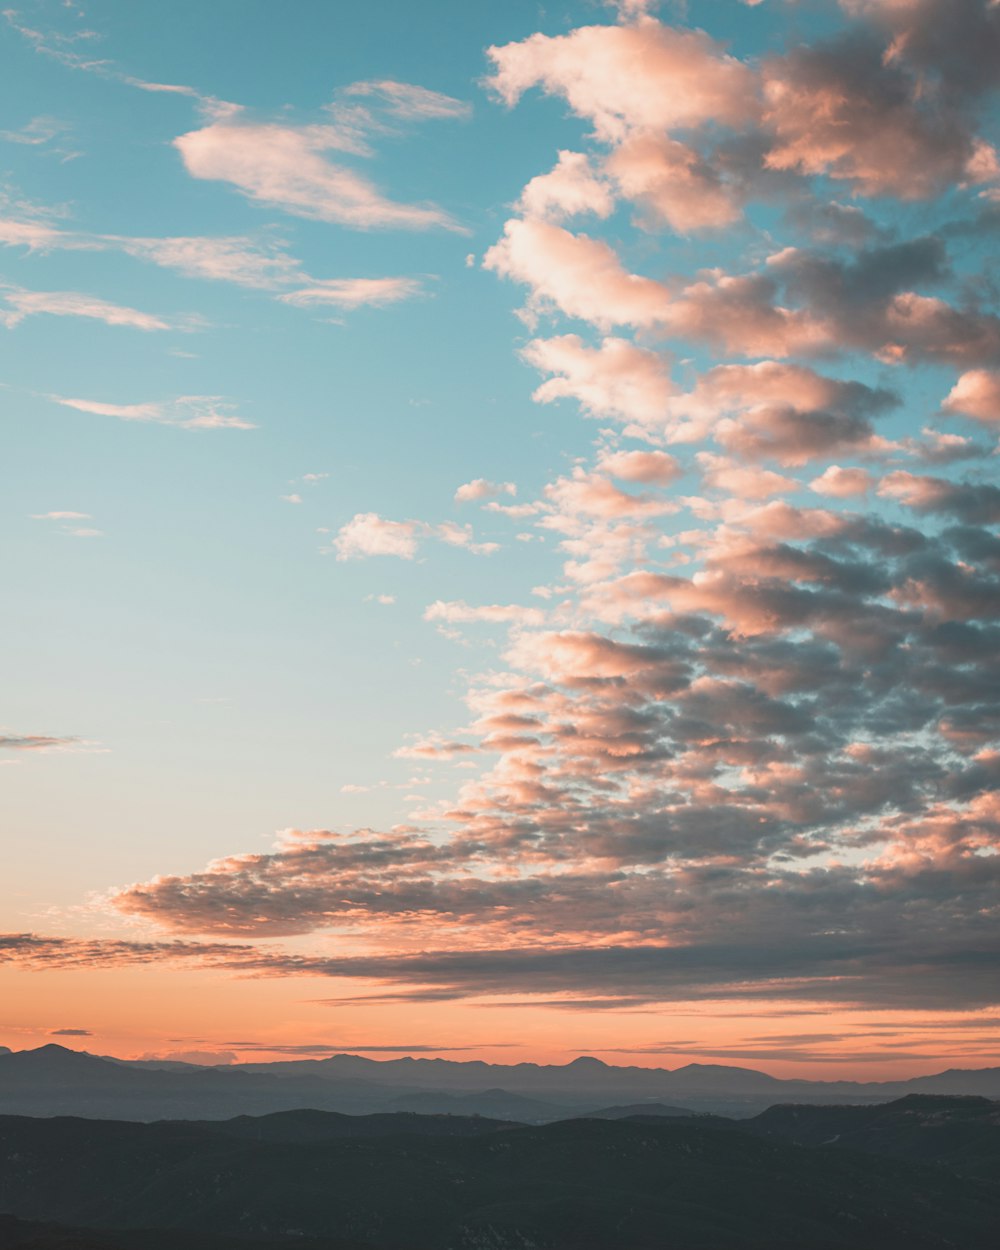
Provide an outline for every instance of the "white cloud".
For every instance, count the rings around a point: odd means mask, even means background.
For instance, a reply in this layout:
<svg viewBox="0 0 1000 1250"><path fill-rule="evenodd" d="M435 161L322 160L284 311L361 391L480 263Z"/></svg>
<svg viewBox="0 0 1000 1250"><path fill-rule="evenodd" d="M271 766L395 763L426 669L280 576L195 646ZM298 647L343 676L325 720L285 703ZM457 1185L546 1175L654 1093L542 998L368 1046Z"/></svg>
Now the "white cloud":
<svg viewBox="0 0 1000 1250"><path fill-rule="evenodd" d="M543 610L517 605L502 605L498 604L473 606L463 600L453 601L437 600L424 611L424 620L446 622L451 624L480 622L495 623L510 623L531 626L541 625L546 620Z"/></svg>
<svg viewBox="0 0 1000 1250"><path fill-rule="evenodd" d="M383 518L375 513L358 513L342 527L332 543L339 561L385 555L410 560L416 556L421 528L420 523L412 521L393 521Z"/></svg>
<svg viewBox="0 0 1000 1250"><path fill-rule="evenodd" d="M170 425L190 430L223 428L247 430L256 428L254 424L238 416L232 411L233 405L218 396L182 396L170 401L129 404L119 404L53 395L52 399L63 406L94 415L109 416L122 420Z"/></svg>
<svg viewBox="0 0 1000 1250"><path fill-rule="evenodd" d="M511 496L517 496L517 486L511 482L497 483L484 478L478 478L460 486L456 491L454 498L456 502L475 502L494 499L504 495Z"/></svg>
<svg viewBox="0 0 1000 1250"><path fill-rule="evenodd" d="M353 309L364 306L381 307L407 299L421 293L422 287L420 280L408 277L385 277L381 278L364 278L313 280L310 286L283 294L278 297L281 302L304 308L327 305L345 309Z"/></svg>
<svg viewBox="0 0 1000 1250"><path fill-rule="evenodd" d="M448 95L416 85L389 80L355 82L342 90L342 95L376 98L391 115L407 120L424 120L458 118L466 118L471 115L471 105Z"/></svg>
<svg viewBox="0 0 1000 1250"><path fill-rule="evenodd" d="M435 525L415 520L394 521L382 517L376 513L358 513L340 529L331 546L339 561L385 555L408 560L416 558L421 540L435 539L449 545L465 549L476 555L490 555L500 548L497 543L477 541L470 525L462 526L449 522Z"/></svg>
<svg viewBox="0 0 1000 1250"><path fill-rule="evenodd" d="M125 306L117 305L93 296L75 292L31 291L16 287L0 287L0 297L8 307L0 309L0 323L12 329L27 317L40 314L78 317L103 321L107 325L129 327L147 331L172 329L171 323L159 317Z"/></svg>

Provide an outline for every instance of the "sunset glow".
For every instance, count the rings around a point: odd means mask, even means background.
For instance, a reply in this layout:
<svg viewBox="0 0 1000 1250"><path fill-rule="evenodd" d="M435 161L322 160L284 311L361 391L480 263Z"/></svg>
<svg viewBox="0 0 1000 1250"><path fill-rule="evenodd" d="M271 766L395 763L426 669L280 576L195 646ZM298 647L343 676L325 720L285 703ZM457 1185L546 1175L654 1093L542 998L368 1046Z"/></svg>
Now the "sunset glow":
<svg viewBox="0 0 1000 1250"><path fill-rule="evenodd" d="M7 98L0 137L0 331L8 598L0 750L5 870L0 879L0 1044L20 1051L52 1041L93 1054L227 1063L350 1052L558 1064L589 1054L615 1065L734 1064L785 1077L876 1081L1000 1064L1000 491L995 472L1000 410L998 282L1000 5L984 0L588 0L341 4L28 0L0 18Z"/></svg>

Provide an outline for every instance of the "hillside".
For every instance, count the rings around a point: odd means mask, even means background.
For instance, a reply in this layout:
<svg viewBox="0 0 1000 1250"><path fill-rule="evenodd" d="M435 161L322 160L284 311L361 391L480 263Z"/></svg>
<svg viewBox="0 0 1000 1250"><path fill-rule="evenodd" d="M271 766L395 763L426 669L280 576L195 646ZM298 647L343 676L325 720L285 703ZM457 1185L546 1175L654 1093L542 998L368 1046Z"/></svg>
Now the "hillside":
<svg viewBox="0 0 1000 1250"><path fill-rule="evenodd" d="M328 1250L351 1244L380 1250L523 1250L525 1246L567 1250L820 1250L876 1247L880 1250L984 1250L994 1244L1000 1204L998 1188L977 1178L852 1150L798 1145L739 1125L703 1124L691 1119L572 1120L541 1127L491 1126L440 1120L428 1132L416 1116L384 1117L345 1138L343 1118L306 1115L271 1117L258 1128L248 1121L146 1124L0 1117L0 1207L18 1218L92 1229L171 1231L186 1248L198 1237L229 1237L327 1239Z"/></svg>

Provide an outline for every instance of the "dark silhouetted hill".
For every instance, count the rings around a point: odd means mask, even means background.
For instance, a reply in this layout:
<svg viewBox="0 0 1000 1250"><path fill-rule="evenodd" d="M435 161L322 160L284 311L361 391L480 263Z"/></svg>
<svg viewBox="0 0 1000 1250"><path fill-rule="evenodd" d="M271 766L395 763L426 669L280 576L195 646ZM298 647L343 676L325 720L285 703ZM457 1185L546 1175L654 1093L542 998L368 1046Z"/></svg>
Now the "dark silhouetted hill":
<svg viewBox="0 0 1000 1250"><path fill-rule="evenodd" d="M258 1130L247 1121L155 1124L0 1116L0 1208L17 1218L137 1237L173 1234L174 1242L95 1241L95 1250L217 1249L211 1238L257 1238L263 1247L291 1238L299 1245L358 1246L374 1250L819 1250L993 1250L1000 1221L1000 1190L978 1177L857 1150L799 1144L738 1122L718 1126L693 1119L573 1120L542 1126L475 1126L463 1118L436 1117L430 1132L412 1116L378 1117L362 1134L341 1135L342 1118L305 1115L268 1117Z"/></svg>
<svg viewBox="0 0 1000 1250"><path fill-rule="evenodd" d="M876 1106L818 1106L776 1105L752 1120L741 1122L739 1128L811 1147L824 1146L853 1150L949 1168L955 1172L1000 1181L1000 1103L973 1096L910 1095L899 1100Z"/></svg>

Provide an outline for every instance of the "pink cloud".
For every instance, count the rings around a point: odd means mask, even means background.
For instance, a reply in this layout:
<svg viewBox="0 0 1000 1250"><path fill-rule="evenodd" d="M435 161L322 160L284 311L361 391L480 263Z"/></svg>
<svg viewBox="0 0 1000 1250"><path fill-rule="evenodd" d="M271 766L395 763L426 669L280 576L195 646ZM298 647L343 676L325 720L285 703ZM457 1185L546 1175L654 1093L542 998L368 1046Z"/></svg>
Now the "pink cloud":
<svg viewBox="0 0 1000 1250"><path fill-rule="evenodd" d="M666 287L654 280L627 272L622 266L615 251L608 244L584 235L577 235L544 221L512 219L505 224L504 238L487 251L483 263L485 268L531 287L530 308L537 312L553 306L572 317L578 317L600 326L624 325L649 326L665 321L669 294Z"/></svg>
<svg viewBox="0 0 1000 1250"><path fill-rule="evenodd" d="M40 314L77 317L101 321L108 325L134 328L145 331L166 330L172 328L171 323L163 318L125 306L117 305L96 297L75 292L33 291L8 286L0 288L0 298L8 305L6 310L0 308L0 322L11 329L27 317Z"/></svg>
<svg viewBox="0 0 1000 1250"><path fill-rule="evenodd" d="M548 94L563 96L578 115L591 121L601 139L619 140L632 129L659 131L696 126L708 121L720 124L744 124L757 108L753 71L728 55L703 32L669 28L650 18L631 26L593 26L579 28L566 35L552 37L536 34L521 42L487 49L496 69L491 85L506 103L512 106L530 87L539 86Z"/></svg>
<svg viewBox="0 0 1000 1250"><path fill-rule="evenodd" d="M357 151L357 140L340 128L324 125L296 127L273 124L257 125L224 119L173 140L191 177L231 183L250 199L283 209L297 216L334 222L360 229L387 227L418 230L432 227L457 228L452 218L435 205L403 204L387 199L370 180L343 165L335 164L324 155L328 150Z"/></svg>
<svg viewBox="0 0 1000 1250"><path fill-rule="evenodd" d="M547 403L564 398L577 398L586 413L601 417L614 417L644 426L653 426L664 419L669 399L675 391L665 357L620 338L605 338L597 349L587 347L578 335L564 335L548 339L533 339L522 351L522 357L542 372L554 375L537 388L533 397L537 402Z"/></svg>
<svg viewBox="0 0 1000 1250"><path fill-rule="evenodd" d="M512 497L517 495L517 486L511 482L494 482L484 478L477 478L458 487L454 496L455 501L461 503L491 500L506 496Z"/></svg>
<svg viewBox="0 0 1000 1250"><path fill-rule="evenodd" d="M598 462L598 468L618 480L667 486L682 474L682 468L674 457L662 451L619 451L603 453Z"/></svg>
<svg viewBox="0 0 1000 1250"><path fill-rule="evenodd" d="M628 138L615 149L606 161L606 167L624 197L636 203L645 211L653 225L664 223L681 234L721 228L739 219L741 210L732 192L696 150L675 140L646 134L640 134Z"/></svg>
<svg viewBox="0 0 1000 1250"><path fill-rule="evenodd" d="M945 399L942 405L943 411L964 415L988 424L1000 423L1000 370L977 369L963 373Z"/></svg>
<svg viewBox="0 0 1000 1250"><path fill-rule="evenodd" d="M850 498L865 494L872 489L876 481L872 474L862 468L831 465L821 475L810 482L810 489L819 494L836 498Z"/></svg>
<svg viewBox="0 0 1000 1250"><path fill-rule="evenodd" d="M384 277L379 278L327 279L313 279L309 286L279 295L280 301L301 308L309 308L329 306L350 310L365 306L382 307L411 298L421 292L422 285L419 279L404 277Z"/></svg>
<svg viewBox="0 0 1000 1250"><path fill-rule="evenodd" d="M518 202L518 207L526 216L557 221L584 213L592 213L600 218L607 218L614 209L614 199L607 183L596 176L587 155L564 150L559 152L557 164L549 173L535 176L526 185Z"/></svg>
<svg viewBox="0 0 1000 1250"><path fill-rule="evenodd" d="M589 472L579 467L568 477L562 477L545 487L545 498L558 512L568 515L576 514L605 519L664 515L676 511L676 503L655 495L633 495L619 489L608 478L597 472ZM659 462L661 472L666 468L665 463Z"/></svg>
<svg viewBox="0 0 1000 1250"><path fill-rule="evenodd" d="M333 542L338 561L376 556L393 556L403 559L410 560L416 557L420 532L419 524L412 521L394 521L385 519L375 513L358 513L342 527Z"/></svg>
<svg viewBox="0 0 1000 1250"><path fill-rule="evenodd" d="M705 485L710 489L724 492L743 499L760 500L776 494L787 493L798 489L798 481L758 466L746 465L732 458L699 451L696 458L701 469Z"/></svg>

